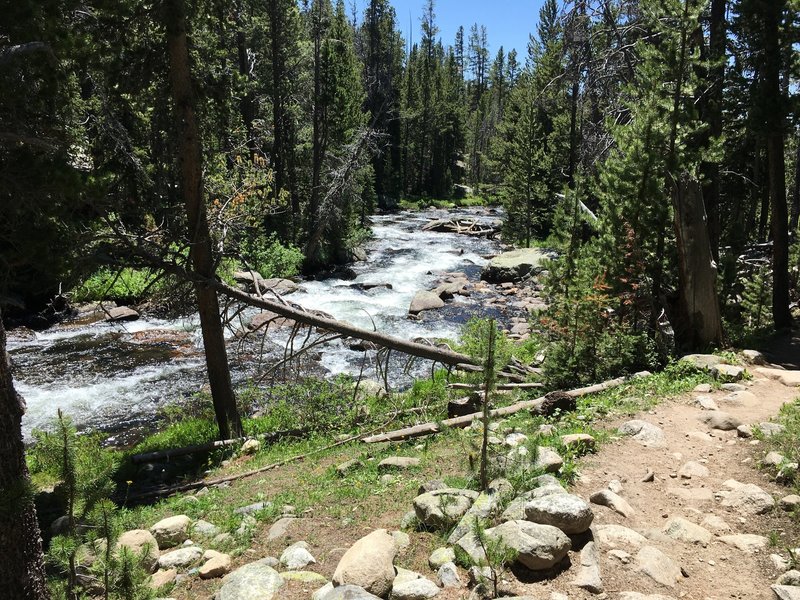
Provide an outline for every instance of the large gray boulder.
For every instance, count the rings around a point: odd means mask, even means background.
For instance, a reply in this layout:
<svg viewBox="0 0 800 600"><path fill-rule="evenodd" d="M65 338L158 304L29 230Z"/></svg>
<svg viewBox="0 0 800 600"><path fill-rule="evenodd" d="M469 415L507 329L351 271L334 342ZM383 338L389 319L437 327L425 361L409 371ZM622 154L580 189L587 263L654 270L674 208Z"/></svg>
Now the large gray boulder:
<svg viewBox="0 0 800 600"><path fill-rule="evenodd" d="M515 250L503 253L492 259L483 269L481 273L481 279L491 283L500 283L517 281L530 274L537 274L543 270L544 261L549 257L541 249L533 248Z"/></svg>
<svg viewBox="0 0 800 600"><path fill-rule="evenodd" d="M278 598L278 591L284 584L284 580L277 571L266 564L267 558L245 565L225 576L222 581L222 586L216 596L216 600L272 600Z"/></svg>
<svg viewBox="0 0 800 600"><path fill-rule="evenodd" d="M525 519L532 522L556 527L569 535L578 534L588 530L594 517L591 506L582 499L575 495L554 493L528 502L525 506Z"/></svg>
<svg viewBox="0 0 800 600"><path fill-rule="evenodd" d="M507 521L496 527L486 530L486 535L493 539L502 539L505 545L513 549L518 553L516 561L532 570L543 570L551 568L560 562L567 554L571 547L570 539L559 529L552 526L533 523L523 520Z"/></svg>
<svg viewBox="0 0 800 600"><path fill-rule="evenodd" d="M347 550L338 563L332 579L334 586L341 586L349 584L358 586L370 593L380 597L386 597L391 590L395 575L395 570L393 564L397 551L395 540L385 529L379 529L358 540Z"/></svg>
<svg viewBox="0 0 800 600"><path fill-rule="evenodd" d="M413 502L413 507L418 519L423 525L437 530L451 527L458 522L467 512L479 496L478 492L466 489L450 488L445 488L418 495Z"/></svg>

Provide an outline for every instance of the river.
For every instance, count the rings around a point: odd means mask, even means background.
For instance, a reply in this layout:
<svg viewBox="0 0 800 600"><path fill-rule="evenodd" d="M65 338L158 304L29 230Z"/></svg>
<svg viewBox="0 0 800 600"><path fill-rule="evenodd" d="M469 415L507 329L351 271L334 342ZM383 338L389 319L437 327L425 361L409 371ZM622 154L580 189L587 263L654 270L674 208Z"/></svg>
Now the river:
<svg viewBox="0 0 800 600"><path fill-rule="evenodd" d="M10 332L8 346L12 360L16 385L28 404L22 430L28 439L32 430L49 426L59 408L69 415L81 430L102 430L111 434L152 422L161 407L186 399L205 385L198 320L195 316L169 320L144 317L131 323L62 324L27 338ZM372 217L373 238L366 246L367 260L352 265L348 279L303 280L299 290L286 298L309 309L321 310L341 320L404 338L457 339L462 324L472 316L490 313L479 296L454 298L442 309L424 312L420 320L408 319L407 310L416 291L431 289L445 272L463 272L472 281L477 281L486 256L500 251L499 241L456 234L420 231L423 225L432 219L454 216L496 220L498 215L486 209L474 209L407 211ZM352 351L344 341L334 341L314 350L319 373L331 376L341 373L357 374L363 369L365 353ZM236 343L235 330L229 330L232 373L235 383L244 383L253 373L253 352ZM167 330L186 338L189 348L165 343L142 343L150 333ZM404 387L426 367L418 364L417 370L405 374L399 361L390 372L393 386ZM278 354L287 336L285 330L269 336L268 350ZM365 282L391 284L391 288L362 289ZM365 374L373 377L371 361L367 361Z"/></svg>

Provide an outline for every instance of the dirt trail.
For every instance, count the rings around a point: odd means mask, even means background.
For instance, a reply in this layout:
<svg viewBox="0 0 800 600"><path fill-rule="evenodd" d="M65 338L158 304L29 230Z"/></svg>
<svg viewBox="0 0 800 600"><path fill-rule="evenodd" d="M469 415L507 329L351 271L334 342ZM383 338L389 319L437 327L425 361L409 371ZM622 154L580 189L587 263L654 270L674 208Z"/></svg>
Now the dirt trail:
<svg viewBox="0 0 800 600"><path fill-rule="evenodd" d="M626 518L608 508L594 504L595 519L593 529L609 524L621 525L642 533L648 540L639 544L616 543L609 541L599 543L601 575L607 597L614 598L627 591L698 600L740 598L764 599L775 598L770 588L778 574L768 555L783 550L792 534L786 532L775 548L768 545L752 555L722 542L719 537L734 534L753 534L764 536L790 524L790 517L779 508L779 500L791 492L772 482L767 474L758 470L755 463L763 455L763 443L739 437L736 430L726 431L712 429L700 420L710 412L697 405L697 396L709 397L720 409L747 424L769 421L778 413L781 405L798 397L800 390L766 379L755 373L755 379L747 384L747 391L734 394L721 390L708 393L694 392L681 398L663 403L653 410L636 417L663 429L664 445L645 445L632 438L620 438L582 461L580 479L573 492L584 498L607 487L614 479L621 483L621 495L632 507L635 513ZM742 510L724 508L717 492L728 489L723 483L731 479L760 487L775 498L776 508L767 516L745 514ZM684 575L673 588L661 585L637 569L635 557L643 545L655 547L671 558L683 569ZM676 541L663 533L664 525L675 517L681 517L710 531L713 537L707 544ZM566 572L552 584L573 599L594 597L568 584L574 575ZM678 474L690 460L697 474L688 478ZM654 473L653 481L643 481L649 469ZM705 477L697 464L709 469ZM629 560L623 554L612 550L621 550L631 555Z"/></svg>

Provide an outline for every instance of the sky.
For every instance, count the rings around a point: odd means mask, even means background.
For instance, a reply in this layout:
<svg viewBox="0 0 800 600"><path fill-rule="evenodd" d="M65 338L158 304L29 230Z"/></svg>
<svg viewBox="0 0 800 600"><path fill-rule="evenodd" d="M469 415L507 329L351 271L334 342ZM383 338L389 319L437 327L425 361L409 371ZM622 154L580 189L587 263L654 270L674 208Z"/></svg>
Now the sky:
<svg viewBox="0 0 800 600"><path fill-rule="evenodd" d="M458 26L463 25L465 29L465 44L470 26L474 23L486 26L490 53L493 58L501 44L505 51L516 48L522 62L527 51L528 35L534 32L542 0L435 0L436 23L440 31L438 35L446 47L453 44ZM420 29L420 20L426 0L391 0L397 13L398 23L407 44L410 38L409 31L413 34L413 41L418 42L421 36ZM360 15L362 15L366 0L357 0Z"/></svg>

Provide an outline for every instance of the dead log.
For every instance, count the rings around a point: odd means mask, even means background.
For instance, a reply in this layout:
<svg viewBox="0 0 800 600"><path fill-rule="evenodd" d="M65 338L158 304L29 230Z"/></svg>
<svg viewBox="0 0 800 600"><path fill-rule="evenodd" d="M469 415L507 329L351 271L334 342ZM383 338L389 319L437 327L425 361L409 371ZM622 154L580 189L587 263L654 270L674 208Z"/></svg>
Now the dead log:
<svg viewBox="0 0 800 600"><path fill-rule="evenodd" d="M545 387L543 383L534 382L534 383L525 382L523 383L509 383L497 384L495 387L496 390L507 390L511 391L516 390L522 390L537 389ZM450 389L463 390L479 390L484 388L478 384L460 383L451 383L446 386Z"/></svg>
<svg viewBox="0 0 800 600"><path fill-rule="evenodd" d="M247 305L273 312L281 316L312 327L371 342L385 348L399 351L416 357L454 366L460 369L472 371L481 371L478 361L469 356L447 349L402 339L375 331L360 328L349 323L318 315L308 311L290 306L278 297L274 300L250 294L227 284L215 278L208 278L172 262L165 261L138 248L132 248L135 254L144 258L154 266L158 267L185 280L211 288Z"/></svg>
<svg viewBox="0 0 800 600"><path fill-rule="evenodd" d="M453 427L464 428L470 425L474 419L482 418L482 413L476 412L466 415L448 419L438 422L432 422L367 437L362 440L366 443L374 443L400 441L422 436L438 433L444 428ZM535 399L521 402L505 407L490 411L490 417L496 417L514 414L523 410L530 410L536 408L546 401L546 396ZM625 378L617 378L606 382L570 391L564 393L574 397L578 397L607 390L621 385L625 382Z"/></svg>
<svg viewBox="0 0 800 600"><path fill-rule="evenodd" d="M133 464L138 464L161 460L203 452L207 452L244 443L249 437L243 437L221 440L217 440L206 443L133 455L129 458ZM287 437L297 437L309 433L309 428L273 432L255 436L251 439L257 439L270 442Z"/></svg>

